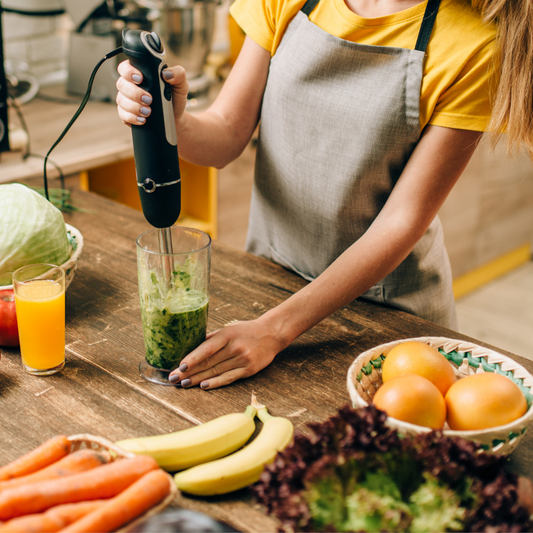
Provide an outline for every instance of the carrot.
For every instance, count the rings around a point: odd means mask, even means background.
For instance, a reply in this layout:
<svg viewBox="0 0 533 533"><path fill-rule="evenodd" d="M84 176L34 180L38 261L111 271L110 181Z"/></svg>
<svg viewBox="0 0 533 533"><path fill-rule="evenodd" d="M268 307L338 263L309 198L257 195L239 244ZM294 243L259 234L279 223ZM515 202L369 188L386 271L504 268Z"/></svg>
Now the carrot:
<svg viewBox="0 0 533 533"><path fill-rule="evenodd" d="M108 501L106 500L94 500L92 501L86 501L75 503L70 503L56 506L49 509L43 514L51 518L62 522L64 527L76 521L99 508Z"/></svg>
<svg viewBox="0 0 533 533"><path fill-rule="evenodd" d="M0 482L0 491L10 488L26 484L49 479L53 479L70 475L88 470L104 464L108 462L108 455L92 450L87 449L74 452L64 457L58 461L38 471L28 475Z"/></svg>
<svg viewBox="0 0 533 533"><path fill-rule="evenodd" d="M132 458L118 460L82 473L52 480L42 481L5 490L0 493L0 520L6 520L28 514L39 513L59 504L110 498L118 494L149 471L159 468L156 462L152 457L139 455Z"/></svg>
<svg viewBox="0 0 533 533"><path fill-rule="evenodd" d="M104 500L96 500L94 501L60 505L52 508L44 513L28 515L12 519L0 525L0 533L16 532L21 533L44 532L56 532L75 521L92 512L104 504Z"/></svg>
<svg viewBox="0 0 533 533"><path fill-rule="evenodd" d="M79 533L101 533L114 531L139 516L164 499L171 490L169 477L161 470L156 470L146 474L118 495L105 503L101 507L61 530L62 532Z"/></svg>
<svg viewBox="0 0 533 533"><path fill-rule="evenodd" d="M27 475L37 471L57 461L69 453L71 448L71 442L63 435L59 435L47 441L28 453L0 468L0 481L2 481Z"/></svg>
<svg viewBox="0 0 533 533"><path fill-rule="evenodd" d="M27 516L19 517L4 523L0 528L0 532L5 533L9 532L12 533L27 533L40 532L44 533L60 531L62 524L55 520L42 514L33 514Z"/></svg>

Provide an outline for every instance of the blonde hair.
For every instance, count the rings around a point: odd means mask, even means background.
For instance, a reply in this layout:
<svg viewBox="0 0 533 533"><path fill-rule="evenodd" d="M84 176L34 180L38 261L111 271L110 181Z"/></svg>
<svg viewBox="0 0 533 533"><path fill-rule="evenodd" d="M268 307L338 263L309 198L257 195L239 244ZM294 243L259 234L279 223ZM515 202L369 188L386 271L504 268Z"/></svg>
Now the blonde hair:
<svg viewBox="0 0 533 533"><path fill-rule="evenodd" d="M500 80L492 101L493 110L489 128L494 146L504 131L507 135L507 149L509 153L515 153L521 148L525 148L533 159L533 0L471 0L473 7L481 12L484 21L496 23L498 27L497 46L497 60L499 64Z"/></svg>

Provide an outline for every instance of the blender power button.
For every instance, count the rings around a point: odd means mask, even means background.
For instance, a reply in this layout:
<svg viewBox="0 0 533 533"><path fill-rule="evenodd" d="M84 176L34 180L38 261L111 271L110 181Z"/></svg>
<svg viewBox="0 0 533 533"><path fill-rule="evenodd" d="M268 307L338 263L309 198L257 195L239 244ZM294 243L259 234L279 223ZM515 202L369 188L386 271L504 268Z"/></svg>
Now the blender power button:
<svg viewBox="0 0 533 533"><path fill-rule="evenodd" d="M146 37L147 42L150 44L151 48L160 53L164 50L163 49L161 41L157 33L153 32Z"/></svg>

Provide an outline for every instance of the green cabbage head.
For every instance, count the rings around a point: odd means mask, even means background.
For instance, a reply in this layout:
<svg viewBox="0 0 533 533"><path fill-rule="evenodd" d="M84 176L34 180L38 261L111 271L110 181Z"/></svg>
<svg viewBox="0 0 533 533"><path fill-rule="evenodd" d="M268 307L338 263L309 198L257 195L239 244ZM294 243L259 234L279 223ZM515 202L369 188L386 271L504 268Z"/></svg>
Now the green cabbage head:
<svg viewBox="0 0 533 533"><path fill-rule="evenodd" d="M1 184L0 189L0 286L12 284L12 273L17 269L28 264L45 263L61 265L69 258L69 245L65 223L61 212L42 196L27 186L20 184Z"/></svg>

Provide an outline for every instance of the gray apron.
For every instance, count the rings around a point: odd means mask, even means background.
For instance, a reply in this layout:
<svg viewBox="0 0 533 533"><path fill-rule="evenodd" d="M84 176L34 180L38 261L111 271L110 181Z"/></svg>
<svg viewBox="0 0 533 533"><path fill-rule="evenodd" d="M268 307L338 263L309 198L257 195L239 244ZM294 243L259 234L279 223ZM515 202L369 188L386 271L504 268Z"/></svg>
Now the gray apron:
<svg viewBox="0 0 533 533"><path fill-rule="evenodd" d="M420 137L420 95L426 49L438 8L439 0L429 0L415 50L358 44L330 35L308 20L308 16L319 0L309 0L289 25L271 62L263 102L246 250L293 270L309 281L315 279L348 248L364 234L382 209ZM437 217L406 259L390 274L361 296L397 308L450 328L457 329L450 264L444 245L442 227Z"/></svg>

